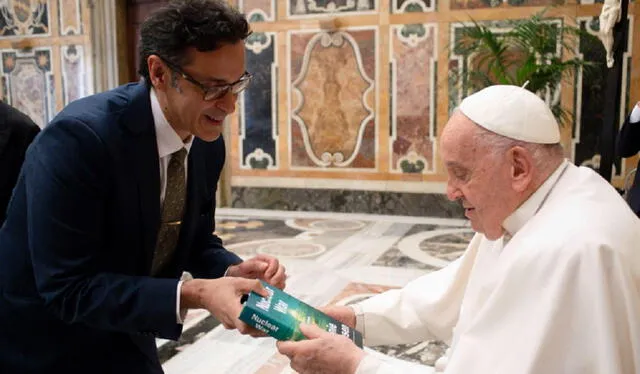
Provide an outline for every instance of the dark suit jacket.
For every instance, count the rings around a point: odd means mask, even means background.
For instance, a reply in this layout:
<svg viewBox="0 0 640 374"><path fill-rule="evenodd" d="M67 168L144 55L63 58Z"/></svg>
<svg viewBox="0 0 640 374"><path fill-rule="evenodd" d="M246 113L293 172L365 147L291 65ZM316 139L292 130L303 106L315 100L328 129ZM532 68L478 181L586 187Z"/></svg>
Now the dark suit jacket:
<svg viewBox="0 0 640 374"><path fill-rule="evenodd" d="M21 167L23 163L26 150L29 145L40 130L39 126L34 123L29 117L6 103L0 101L0 225L1 227L5 219L5 212L18 176Z"/></svg>
<svg viewBox="0 0 640 374"><path fill-rule="evenodd" d="M617 156L625 158L635 156L640 150L640 123L635 122L631 124L629 115L625 121L622 128L617 137L616 148ZM635 174L634 181L630 191L630 196L629 203L633 211L640 217L640 171Z"/></svg>
<svg viewBox="0 0 640 374"><path fill-rule="evenodd" d="M160 220L160 195L159 162L148 88L141 83L127 85L111 91L79 100L69 105L42 131L29 148L8 213L7 220L0 234L0 373L161 373L154 337L178 339L182 326L176 323L176 294L178 279L183 270L191 271L195 277L222 277L228 266L241 261L237 256L225 250L219 238L212 236L216 186L224 161L225 150L222 138L210 143L195 139L189 154L186 209L175 261L161 278L149 277Z"/></svg>

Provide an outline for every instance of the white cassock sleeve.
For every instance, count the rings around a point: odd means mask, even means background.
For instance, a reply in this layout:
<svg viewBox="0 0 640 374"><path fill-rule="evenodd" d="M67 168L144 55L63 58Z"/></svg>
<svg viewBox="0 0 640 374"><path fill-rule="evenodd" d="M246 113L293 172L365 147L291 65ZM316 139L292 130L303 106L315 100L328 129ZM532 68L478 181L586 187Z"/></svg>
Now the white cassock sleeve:
<svg viewBox="0 0 640 374"><path fill-rule="evenodd" d="M363 333L364 343L368 346L409 343L431 340L450 340L453 328L457 321L463 296L482 236L476 234L462 256L445 268L418 278L401 289L388 291L370 298L354 306L358 322L356 328ZM431 373L433 368L406 365L400 362L386 361L369 353L365 357L358 368L356 374L382 373L396 373L400 370L404 373Z"/></svg>
<svg viewBox="0 0 640 374"><path fill-rule="evenodd" d="M640 107L637 103L633 108L633 109L629 116L629 122L633 124L638 124L636 123L640 122Z"/></svg>
<svg viewBox="0 0 640 374"><path fill-rule="evenodd" d="M357 327L363 334L365 345L370 346L393 344L404 344L429 340L450 340L453 328L457 321L463 296L482 236L476 234L461 257L446 267L413 280L401 289L391 290L375 296L353 306L357 316L361 316L360 323Z"/></svg>
<svg viewBox="0 0 640 374"><path fill-rule="evenodd" d="M604 245L589 245L584 237L590 234L570 235L572 242L559 243L554 249L519 248L520 252L506 268L505 273L491 291L483 308L479 310L473 322L460 336L453 349L445 374L485 373L500 374L559 374L563 373L602 374L640 373L640 284L633 270L640 255L630 258Z"/></svg>

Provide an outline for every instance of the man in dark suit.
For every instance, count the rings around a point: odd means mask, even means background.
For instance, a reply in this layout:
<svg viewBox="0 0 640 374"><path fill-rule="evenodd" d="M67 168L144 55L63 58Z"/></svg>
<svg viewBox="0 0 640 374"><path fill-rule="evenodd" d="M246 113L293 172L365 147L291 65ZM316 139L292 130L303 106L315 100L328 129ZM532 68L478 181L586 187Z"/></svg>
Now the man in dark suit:
<svg viewBox="0 0 640 374"><path fill-rule="evenodd" d="M34 123L29 117L15 108L1 101L0 102L0 228L5 220L6 209L21 168L26 150L29 145L40 130L39 126Z"/></svg>
<svg viewBox="0 0 640 374"><path fill-rule="evenodd" d="M244 261L224 248L220 239L213 235L215 192L226 151L221 135L224 118L234 111L237 94L247 86L250 76L244 69L244 39L250 34L246 18L220 0L182 0L170 4L148 19L141 28L141 83L128 85L71 103L46 127L29 148L0 236L0 373L162 373L154 338L177 339L181 333L183 319L188 308L206 308L227 328L237 328L242 334L261 335L238 320L241 296L252 291L267 295L256 277L282 288L286 277L284 268L274 257L258 256Z"/></svg>
<svg viewBox="0 0 640 374"><path fill-rule="evenodd" d="M625 158L635 156L640 150L640 101L634 107L632 111L625 121L622 128L617 137L616 151L618 156ZM640 173L636 171L632 187L629 192L628 201L633 211L640 217Z"/></svg>

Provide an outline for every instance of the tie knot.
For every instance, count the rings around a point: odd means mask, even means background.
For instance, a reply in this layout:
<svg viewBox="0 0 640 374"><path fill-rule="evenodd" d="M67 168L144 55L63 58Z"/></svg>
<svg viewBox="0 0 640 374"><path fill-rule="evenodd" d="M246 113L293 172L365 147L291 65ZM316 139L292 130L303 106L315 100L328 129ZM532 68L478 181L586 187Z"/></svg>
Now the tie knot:
<svg viewBox="0 0 640 374"><path fill-rule="evenodd" d="M173 153L172 155L172 159L178 162L183 163L187 154L187 150L184 147L179 150Z"/></svg>

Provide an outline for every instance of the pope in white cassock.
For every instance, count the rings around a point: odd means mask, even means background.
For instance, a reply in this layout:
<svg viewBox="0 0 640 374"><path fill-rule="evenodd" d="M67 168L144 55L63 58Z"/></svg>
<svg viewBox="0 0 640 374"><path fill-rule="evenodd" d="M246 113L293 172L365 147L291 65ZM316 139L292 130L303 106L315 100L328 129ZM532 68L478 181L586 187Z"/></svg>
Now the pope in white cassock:
<svg viewBox="0 0 640 374"><path fill-rule="evenodd" d="M399 290L388 291L350 307L327 307L324 311L363 332L366 345L398 344L440 339L450 344L447 356L436 363L435 371L450 374L640 374L640 221L611 185L590 169L573 165L564 159L557 122L546 104L533 93L517 86L492 86L467 97L456 110L443 131L440 141L441 158L448 171L447 197L460 201L476 233L463 256L446 268L420 277ZM359 349L346 338L305 325L303 331L309 340L298 342L277 342L279 351L291 358L291 367L300 373L367 374L433 372L434 368L425 366L410 368Z"/></svg>

